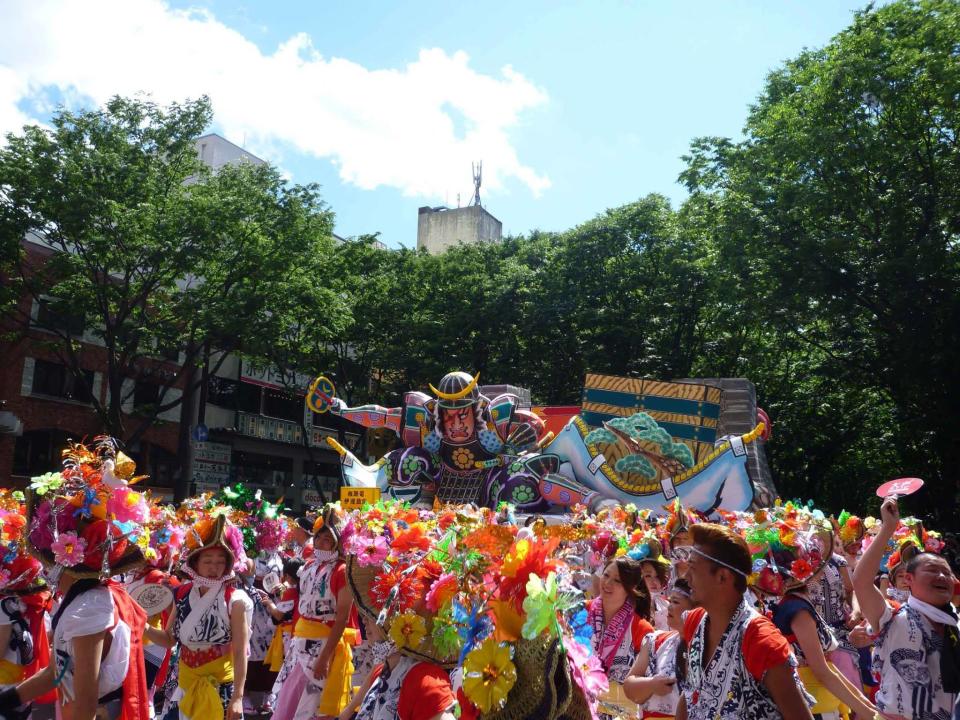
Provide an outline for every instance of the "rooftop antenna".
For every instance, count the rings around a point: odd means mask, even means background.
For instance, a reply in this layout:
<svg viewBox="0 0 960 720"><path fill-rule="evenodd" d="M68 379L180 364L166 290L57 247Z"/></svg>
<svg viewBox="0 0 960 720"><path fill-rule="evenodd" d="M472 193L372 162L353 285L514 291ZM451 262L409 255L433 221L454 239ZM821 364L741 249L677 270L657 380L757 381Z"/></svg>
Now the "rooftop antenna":
<svg viewBox="0 0 960 720"><path fill-rule="evenodd" d="M472 167L473 181L475 189L475 192L472 205L481 206L480 189L482 182L482 160L478 164L471 163Z"/></svg>

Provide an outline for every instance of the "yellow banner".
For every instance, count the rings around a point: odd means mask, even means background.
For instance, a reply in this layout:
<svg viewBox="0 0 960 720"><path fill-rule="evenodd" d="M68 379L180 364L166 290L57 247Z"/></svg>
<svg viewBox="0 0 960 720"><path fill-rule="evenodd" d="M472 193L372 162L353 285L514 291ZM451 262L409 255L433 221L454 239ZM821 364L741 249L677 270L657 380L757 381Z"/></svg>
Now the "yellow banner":
<svg viewBox="0 0 960 720"><path fill-rule="evenodd" d="M374 504L380 499L380 490L377 488L355 487L342 487L340 490L340 499L341 507L346 510L360 509L366 503Z"/></svg>

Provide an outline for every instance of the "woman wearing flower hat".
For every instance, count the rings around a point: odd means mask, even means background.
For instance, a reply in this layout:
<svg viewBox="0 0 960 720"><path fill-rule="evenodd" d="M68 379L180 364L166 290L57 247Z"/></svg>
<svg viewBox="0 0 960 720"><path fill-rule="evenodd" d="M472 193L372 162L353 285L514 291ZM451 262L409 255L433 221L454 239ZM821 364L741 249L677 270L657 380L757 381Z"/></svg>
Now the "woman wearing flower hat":
<svg viewBox="0 0 960 720"><path fill-rule="evenodd" d="M0 690L6 690L33 676L47 667L50 657L50 649L45 619L51 605L51 594L41 576L42 563L28 554L24 546L26 518L26 510L20 501L9 490L0 490L0 538L7 549L0 563ZM57 697L53 691L35 701L41 704L53 703Z"/></svg>
<svg viewBox="0 0 960 720"><path fill-rule="evenodd" d="M791 645L798 664L798 673L806 691L816 700L811 712L822 720L839 720L841 702L861 717L872 718L877 710L856 685L847 679L827 657L838 648L838 641L829 626L811 602L810 586L818 584L832 548L832 529L825 525L818 525L816 520L801 514L796 521L784 522L774 545L765 549L764 559L755 557L755 570L761 561L766 563L756 587L767 594L783 594L773 613L773 622Z"/></svg>
<svg viewBox="0 0 960 720"><path fill-rule="evenodd" d="M672 569L671 563L661 552L659 542L651 539L650 543L651 547L650 555L641 561L641 569L643 581L652 599L653 619L653 624L656 630L666 631L669 627L668 621L669 599L665 593L669 584L669 580Z"/></svg>
<svg viewBox="0 0 960 720"><path fill-rule="evenodd" d="M4 715L56 688L60 716L65 720L93 720L94 716L126 720L148 720L149 714L142 643L146 615L120 584L107 578L127 572L143 563L142 551L133 540L145 538L141 524L150 515L146 500L127 486L133 474L133 463L119 452L111 439L102 437L92 446L72 445L65 451L63 471L35 478L27 497L27 546L54 577L61 599L52 617L53 662L31 678L0 694L0 714Z"/></svg>
<svg viewBox="0 0 960 720"><path fill-rule="evenodd" d="M300 571L299 617L294 628L291 651L295 665L279 692L273 715L273 720L309 720L314 717L337 717L350 700L351 684L353 671L352 648L359 640L359 625L351 593L346 582L345 566L340 555L341 530L334 506L328 506L313 526L313 554Z"/></svg>
<svg viewBox="0 0 960 720"><path fill-rule="evenodd" d="M854 547L863 536L857 537L857 520L844 511L834 527L840 531L831 534L832 546L822 571L817 578L807 583L811 603L829 627L837 642L837 648L828 654L828 658L855 688L861 685L859 666L859 651L849 642L849 630L847 624L850 617L849 609L853 592L852 581L848 561L844 556L845 546Z"/></svg>
<svg viewBox="0 0 960 720"><path fill-rule="evenodd" d="M248 566L239 530L228 523L223 514L201 520L188 530L181 570L189 580L177 588L175 610L164 632L149 628L146 635L152 642L169 647L179 642L177 689L174 696L181 720L239 720L243 715L243 699L247 670L247 649L253 601L236 583L235 568Z"/></svg>

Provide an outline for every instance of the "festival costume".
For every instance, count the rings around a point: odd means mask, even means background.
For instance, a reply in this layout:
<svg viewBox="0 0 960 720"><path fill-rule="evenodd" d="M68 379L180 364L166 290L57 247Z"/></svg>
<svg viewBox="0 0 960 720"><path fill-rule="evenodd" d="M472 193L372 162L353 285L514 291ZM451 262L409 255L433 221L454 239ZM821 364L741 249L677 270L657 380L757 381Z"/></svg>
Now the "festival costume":
<svg viewBox="0 0 960 720"><path fill-rule="evenodd" d="M266 654L264 658L264 662L272 672L280 672L286 663L286 658L290 656L290 646L292 642L293 630L299 615L298 609L299 595L299 589L286 587L275 605L280 612L291 615L290 619L276 623L275 630ZM273 693L277 693L277 685L275 684ZM280 681L279 675L276 681Z"/></svg>
<svg viewBox="0 0 960 720"><path fill-rule="evenodd" d="M845 597L845 593L841 571L849 566L847 560L835 552L825 566L819 579L809 584L808 588L811 602L817 611L830 628L837 641L837 648L829 653L828 658L855 688L860 685L859 660L859 651L848 641L849 631L846 625L848 615Z"/></svg>
<svg viewBox="0 0 960 720"><path fill-rule="evenodd" d="M179 588L176 601L177 616L173 633L180 643L178 691L174 699L179 703L180 717L200 720L222 717L233 693L233 661L231 615L234 606L240 603L249 620L252 610L252 601L244 591L225 582L201 595L198 587L188 583Z"/></svg>
<svg viewBox="0 0 960 720"><path fill-rule="evenodd" d="M253 602L253 615L250 631L250 647L249 658L251 662L265 663L276 633L277 626L261 600L259 593L254 592L250 595ZM264 552L254 560L254 574L258 584L262 583L262 578L270 573L276 573L278 577L282 571L282 562L278 553L274 552L268 553Z"/></svg>
<svg viewBox="0 0 960 720"><path fill-rule="evenodd" d="M441 713L453 710L457 703L446 672L437 665L402 655L392 670L384 663L377 672L377 677L360 706L357 717L366 720L430 720Z"/></svg>
<svg viewBox="0 0 960 720"><path fill-rule="evenodd" d="M881 617L878 629L869 628L870 632L879 632L874 657L874 670L881 680L875 696L875 704L884 715L923 720L947 720L952 717L958 694L945 690L941 673L940 658L945 636L936 632L933 623L950 620L955 628L957 619L911 597L907 604L895 610L888 606Z"/></svg>
<svg viewBox="0 0 960 720"><path fill-rule="evenodd" d="M274 715L277 720L308 720L316 714L337 716L349 701L353 671L352 646L359 642L358 620L354 609L332 656L329 672L325 680L314 679L314 667L335 622L337 595L346 584L345 567L335 554L327 559L316 551L313 558L301 569L298 607L299 617L294 627L291 648L292 667L278 694Z"/></svg>
<svg viewBox="0 0 960 720"><path fill-rule="evenodd" d="M100 436L89 446L73 443L64 452L63 471L33 478L27 492L28 548L47 568L60 568L75 579L53 616L53 647L60 715L66 720L72 718L75 683L73 642L74 638L105 632L104 649L98 681L99 711L104 717L126 720L148 720L150 714L145 671L142 638L147 619L143 610L131 599L123 585L107 578L131 571L144 563L143 547L149 547L150 531L145 524L151 515L148 499L128 486L143 478L134 476L135 463L118 450L115 440Z"/></svg>
<svg viewBox="0 0 960 720"><path fill-rule="evenodd" d="M768 669L787 663L796 666L788 642L770 621L742 602L729 622L712 657L705 658L707 618L706 611L700 607L687 613L684 625L684 639L688 646L686 678L681 684L689 720L776 720L782 717L778 708L763 685L763 678Z"/></svg>
<svg viewBox="0 0 960 720"><path fill-rule="evenodd" d="M193 581L180 586L176 594L176 616L173 633L179 644L178 683L173 699L177 704L181 720L222 720L234 692L234 676L231 616L236 605L242 607L248 628L254 604L249 596L235 584L234 570L247 564L239 530L228 522L224 514L219 512L213 517L206 517L190 528L187 537L187 553L182 560L182 569ZM227 556L226 574L217 580L200 577L189 563L191 559L212 548L221 549Z"/></svg>
<svg viewBox="0 0 960 720"><path fill-rule="evenodd" d="M810 669L801 647L792 630L792 622L796 615L805 612L813 618L816 626L818 639L823 653L827 657L838 648L838 642L832 630L808 599L789 593L777 604L773 614L773 622L790 643L798 664L798 674L806 690L815 699L815 704L810 711L826 720L836 720L840 715L841 703L827 688L822 685ZM833 663L828 660L828 664L833 667Z"/></svg>
<svg viewBox="0 0 960 720"><path fill-rule="evenodd" d="M26 546L26 510L21 493L0 488L0 540L4 550L0 558L0 626L10 628L10 638L6 648L0 648L0 690L15 686L46 667L50 659L50 644L45 620L51 607L51 595L40 575L42 564L30 555ZM55 702L56 694L51 691L33 702L47 704Z"/></svg>
<svg viewBox="0 0 960 720"><path fill-rule="evenodd" d="M646 647L648 651L648 662L645 677L665 676L677 678L677 654L681 640L681 634L672 630L666 631L655 631L645 636L642 642L642 647ZM674 718L679 700L679 690L676 682L670 692L664 696L652 695L643 705L643 718Z"/></svg>
<svg viewBox="0 0 960 720"><path fill-rule="evenodd" d="M73 661L72 642L74 638L104 632L109 640L104 642L105 653L102 657L98 685L99 702L107 717L128 720L143 720L149 717L149 705L143 659L142 637L146 622L146 614L129 596L121 585L111 580L71 597L70 592L54 614L53 637L53 649L56 677L62 678L57 686L62 718L69 720L73 715L72 704L75 698L74 681L77 669Z"/></svg>
<svg viewBox="0 0 960 720"><path fill-rule="evenodd" d="M594 650L609 679L622 684L633 665L644 637L654 630L649 622L637 615L632 601L629 598L605 625L601 598L595 598L588 605L588 620L593 629L592 641Z"/></svg>

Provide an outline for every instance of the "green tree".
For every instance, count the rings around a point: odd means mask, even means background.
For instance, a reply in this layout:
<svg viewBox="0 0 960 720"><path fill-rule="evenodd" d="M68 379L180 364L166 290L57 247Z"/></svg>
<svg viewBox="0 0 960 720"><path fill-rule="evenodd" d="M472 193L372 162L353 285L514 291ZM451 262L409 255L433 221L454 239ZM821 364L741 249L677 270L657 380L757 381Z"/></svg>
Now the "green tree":
<svg viewBox="0 0 960 720"><path fill-rule="evenodd" d="M756 381L786 412L784 417L804 457L783 458L786 475L818 488L821 477L856 467L860 488L880 483L891 470L926 477L933 498L955 498L960 450L951 421L960 400L960 371L955 360L960 330L960 154L958 144L960 65L956 51L960 28L960 5L949 0L900 1L857 13L853 23L821 50L807 51L771 74L746 123L744 141L705 137L694 142L683 178L694 195L690 202L714 224L713 241L725 275L739 290L728 294L744 321L742 331L728 324L715 335L718 366L733 370L751 365L737 360L765 353ZM830 427L811 457L810 436ZM934 510L946 521L952 501ZM876 436L893 445L877 446Z"/></svg>
<svg viewBox="0 0 960 720"><path fill-rule="evenodd" d="M201 382L195 371L215 349L217 358L270 342L283 332L291 299L300 297L317 283L317 269L331 250L332 214L324 205L315 186L290 186L270 165L231 164L212 174L199 160L194 142L212 118L207 98L162 108L145 101L113 98L103 110L55 113L50 129L26 127L21 135L10 134L0 156L0 233L6 252L8 276L17 281L19 291L50 307L49 317L68 316L82 320L85 339L102 346L105 356L106 400L92 399L105 431L131 443L143 434L162 413L183 404ZM51 322L49 346L82 384L86 383L80 336ZM156 400L130 414L123 411L135 388L130 379L157 385ZM29 235L50 253L45 259L24 251L21 241ZM310 297L318 317L325 314L329 296L315 293ZM180 367L172 373L158 355L177 351ZM22 316L11 319L20 330L38 322Z"/></svg>

